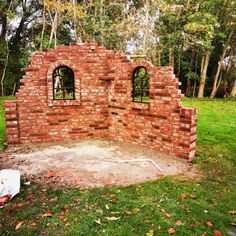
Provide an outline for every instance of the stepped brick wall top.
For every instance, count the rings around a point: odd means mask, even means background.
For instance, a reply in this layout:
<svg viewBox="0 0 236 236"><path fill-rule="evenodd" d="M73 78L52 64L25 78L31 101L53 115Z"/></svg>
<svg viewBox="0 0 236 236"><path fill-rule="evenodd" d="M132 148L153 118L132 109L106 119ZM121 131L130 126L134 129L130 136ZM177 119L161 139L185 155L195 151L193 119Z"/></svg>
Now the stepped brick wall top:
<svg viewBox="0 0 236 236"><path fill-rule="evenodd" d="M109 50L92 43L81 44L66 46L59 46L55 49L48 49L43 52L35 52L30 59L30 65L22 71L26 72L21 81L22 85L16 95L16 101L6 101L5 106L7 137L8 144L14 144L32 142L53 142L67 140L81 140L89 138L110 138L145 146L186 159L191 159L195 156L197 116L195 108L183 108L180 100L181 96L178 79L174 76L172 67L155 67L146 61L131 62L125 55ZM59 66L67 66L74 71L75 100L53 100L53 73ZM150 75L150 103L145 103L132 102L132 78L134 70L140 66L145 67Z"/></svg>

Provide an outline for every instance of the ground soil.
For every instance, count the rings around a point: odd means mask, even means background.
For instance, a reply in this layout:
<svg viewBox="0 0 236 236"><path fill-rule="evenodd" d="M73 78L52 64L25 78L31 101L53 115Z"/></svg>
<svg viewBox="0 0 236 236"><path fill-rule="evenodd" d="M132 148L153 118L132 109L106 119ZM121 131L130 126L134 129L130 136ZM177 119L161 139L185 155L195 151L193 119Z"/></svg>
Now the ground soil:
<svg viewBox="0 0 236 236"><path fill-rule="evenodd" d="M1 164L0 169L6 168L17 169L21 170L21 174L26 180L40 179L46 183L60 184L65 185L77 186L81 188L87 188L98 187L108 185L128 185L155 179L165 176L170 175L189 173L194 176L190 163L185 160L165 155L153 150L135 145L122 143L109 140L90 140L79 142L71 142L39 144L24 144L13 146L9 146L5 151L0 153ZM150 160L151 159L164 171L160 171ZM149 159L149 161L141 161L137 159Z"/></svg>

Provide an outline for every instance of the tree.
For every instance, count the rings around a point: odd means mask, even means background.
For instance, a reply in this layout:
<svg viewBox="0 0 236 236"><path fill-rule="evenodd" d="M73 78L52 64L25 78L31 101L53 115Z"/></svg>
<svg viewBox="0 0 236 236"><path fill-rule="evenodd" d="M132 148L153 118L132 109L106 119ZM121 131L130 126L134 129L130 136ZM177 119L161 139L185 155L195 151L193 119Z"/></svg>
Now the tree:
<svg viewBox="0 0 236 236"><path fill-rule="evenodd" d="M220 76L224 59L229 52L231 50L234 48L236 32L236 2L228 0L229 1L225 1L220 11L219 16L220 27L217 35L215 41L217 42L217 46L221 49L221 53L219 55L219 60L214 78L213 87L211 93L210 98L214 98L215 97L222 80Z"/></svg>

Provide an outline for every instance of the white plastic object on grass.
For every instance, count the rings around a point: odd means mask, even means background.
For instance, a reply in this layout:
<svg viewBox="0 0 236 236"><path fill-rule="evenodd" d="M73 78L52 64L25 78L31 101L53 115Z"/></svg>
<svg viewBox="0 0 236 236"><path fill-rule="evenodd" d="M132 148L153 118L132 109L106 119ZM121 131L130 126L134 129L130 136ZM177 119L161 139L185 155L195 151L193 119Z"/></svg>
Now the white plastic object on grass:
<svg viewBox="0 0 236 236"><path fill-rule="evenodd" d="M3 208L5 204L9 202L11 198L12 198L17 194L19 193L20 189L20 171L18 170L5 169L0 171L0 209L2 206Z"/></svg>

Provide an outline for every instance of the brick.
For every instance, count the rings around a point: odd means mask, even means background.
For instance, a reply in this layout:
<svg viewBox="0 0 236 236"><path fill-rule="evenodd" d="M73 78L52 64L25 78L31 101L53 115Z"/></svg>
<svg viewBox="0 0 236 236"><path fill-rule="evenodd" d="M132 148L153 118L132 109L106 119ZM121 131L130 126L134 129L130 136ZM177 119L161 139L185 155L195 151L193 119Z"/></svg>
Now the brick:
<svg viewBox="0 0 236 236"><path fill-rule="evenodd" d="M182 158L191 160L195 156L197 116L196 108L183 108L179 99L182 95L178 89L179 84L178 79L173 76L173 67L160 67L156 68L147 61L140 61L132 62L128 60L126 55L109 50L92 43L86 43L67 46L60 45L55 49L48 49L43 52L36 52L30 59L31 64L27 68L21 69L27 73L21 81L23 83L18 91L16 101L5 101L5 108L8 144L35 142L55 142L65 140L78 140L90 138L110 138L149 147L166 153L175 155ZM75 100L53 100L52 79L53 71L58 67L64 65L69 67L74 71L75 85ZM150 75L150 103L140 103L132 102L132 73L139 65L145 67Z"/></svg>

